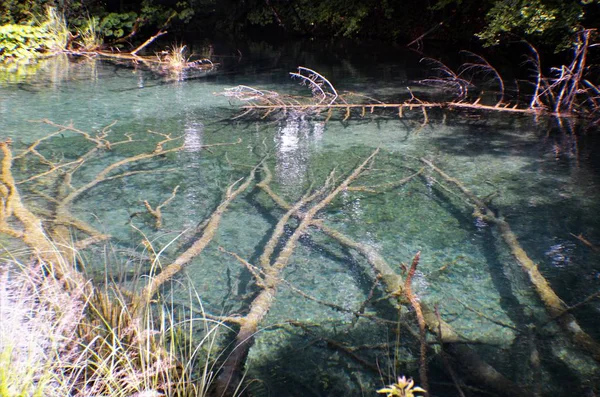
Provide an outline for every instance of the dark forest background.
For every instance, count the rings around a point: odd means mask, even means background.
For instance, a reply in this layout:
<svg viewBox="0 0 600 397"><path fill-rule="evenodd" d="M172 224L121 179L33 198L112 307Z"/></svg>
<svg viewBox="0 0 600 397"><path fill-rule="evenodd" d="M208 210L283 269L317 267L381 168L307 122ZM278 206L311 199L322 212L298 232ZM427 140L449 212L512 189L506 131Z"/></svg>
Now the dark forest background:
<svg viewBox="0 0 600 397"><path fill-rule="evenodd" d="M467 45L493 46L503 41L526 39L544 53L553 54L570 48L577 32L584 28L596 28L600 23L600 0L481 0L477 1L455 0L189 0L0 0L0 24L26 24L42 12L47 5L54 6L65 15L70 26L81 26L92 23L96 25L106 43L118 43L120 39L143 40L160 29L167 29L178 37L235 38L254 38L275 37L288 39L301 37L326 38L376 39L403 45L413 42L417 45L420 38L460 47Z"/></svg>

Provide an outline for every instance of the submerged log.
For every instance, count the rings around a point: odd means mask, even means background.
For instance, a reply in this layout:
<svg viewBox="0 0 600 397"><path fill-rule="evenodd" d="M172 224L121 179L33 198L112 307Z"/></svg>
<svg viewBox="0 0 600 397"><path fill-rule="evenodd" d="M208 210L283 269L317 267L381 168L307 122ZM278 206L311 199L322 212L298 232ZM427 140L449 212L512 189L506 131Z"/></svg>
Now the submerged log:
<svg viewBox="0 0 600 397"><path fill-rule="evenodd" d="M278 223L272 236L261 258L262 271L263 275L260 281L262 287L260 292L252 302L247 314L235 321L240 325L233 350L227 358L222 367L222 371L217 380L217 392L218 396L230 395L241 379L241 367L246 358L260 324L270 310L275 298L278 287L281 281L280 274L286 268L300 238L313 223L314 217L352 183L356 179L360 176L364 169L378 153L380 149L376 149L371 155L350 174L347 178L328 194L304 213L305 214L295 231L287 240L284 246L271 265L268 257L273 253L276 243L283 234L283 228L290 218L309 202L316 198L319 192L304 197L288 210Z"/></svg>
<svg viewBox="0 0 600 397"><path fill-rule="evenodd" d="M517 395L525 390L507 378L486 362L470 347L463 342L468 342L459 336L452 326L437 316L434 310L421 301L420 306L426 327L431 333L435 334L442 343L447 344L446 350L461 364L463 372L476 382L484 385L500 395L512 396ZM363 256L381 280L385 291L391 296L405 297L405 281L372 246L358 242L326 224L321 220L313 220L312 225L343 246L354 250ZM269 170L265 167L265 178L257 185L281 208L289 211L293 207L270 188L272 176ZM296 211L295 216L302 221L306 216L305 212ZM399 301L395 299L395 304L400 305ZM411 179L406 178L405 183Z"/></svg>
<svg viewBox="0 0 600 397"><path fill-rule="evenodd" d="M2 154L0 180L0 196L2 203L0 210L0 231L14 237L19 238L32 250L35 256L59 278L72 287L85 288L88 294L91 290L91 286L89 286L84 277L68 263L65 263L65 257L61 252L52 242L43 228L41 220L26 207L22 200L12 173L12 164L13 158L10 146L10 141L0 142L0 150ZM13 216L20 224L21 229L16 229L11 225Z"/></svg>
<svg viewBox="0 0 600 397"><path fill-rule="evenodd" d="M239 187L235 188L244 178L240 179L229 186L226 192L225 198L219 205L209 218L207 223L200 238L193 243L187 250L180 255L170 264L163 269L159 274L152 278L150 282L143 290L141 296L142 300L137 307L145 308L152 298L158 291L161 286L181 271L192 259L200 254L210 242L214 236L216 232L223 215L233 200L247 189L254 179L255 172L261 163L253 168L249 175Z"/></svg>
<svg viewBox="0 0 600 397"><path fill-rule="evenodd" d="M510 249L512 254L528 277L550 316L556 319L561 328L577 346L592 356L595 360L600 362L600 345L580 327L576 319L569 311L568 305L559 297L539 270L537 266L521 246L510 226L503 218L497 217L488 206L458 180L448 175L429 160L422 158L421 161L464 194L474 209L473 216L483 219L497 226L502 238Z"/></svg>

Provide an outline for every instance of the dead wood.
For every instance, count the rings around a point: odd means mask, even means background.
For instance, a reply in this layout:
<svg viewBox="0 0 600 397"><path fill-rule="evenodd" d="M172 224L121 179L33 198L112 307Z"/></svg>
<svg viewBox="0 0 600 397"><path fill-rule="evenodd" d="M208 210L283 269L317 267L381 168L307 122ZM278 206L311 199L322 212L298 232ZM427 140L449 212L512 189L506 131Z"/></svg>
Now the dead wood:
<svg viewBox="0 0 600 397"><path fill-rule="evenodd" d="M262 162L252 169L249 176L238 180L228 187L224 199L218 206L212 214L203 230L202 234L186 251L181 254L170 264L163 269L160 273L153 277L149 283L142 292L141 297L142 301L139 301L138 308L144 308L158 291L162 285L171 279L177 274L195 257L201 253L214 237L223 215L233 200L247 189L254 179L255 172Z"/></svg>
<svg viewBox="0 0 600 397"><path fill-rule="evenodd" d="M529 257L519 243L509 224L502 218L497 217L489 207L469 190L458 180L448 175L429 160L422 158L421 161L427 165L449 183L461 191L469 201L474 210L473 216L483 219L497 226L504 241L510 249L512 254L528 277L539 297L543 303L549 315L556 318L559 325L575 344L592 356L595 360L600 361L600 345L579 326L575 317L568 312L568 306L554 291L548 282L539 270L537 265Z"/></svg>
<svg viewBox="0 0 600 397"><path fill-rule="evenodd" d="M276 243L283 234L283 227L294 214L311 201L315 199L321 192L306 195L288 210L280 220L260 259L263 273L261 282L265 285L251 303L249 310L240 323L240 328L237 334L234 348L222 366L222 371L217 380L217 394L226 395L241 379L240 370L251 346L255 335L262 321L269 311L274 301L281 278L280 274L286 268L300 238L312 224L314 217L351 184L354 180L358 178L366 167L378 153L380 149L376 150L332 191L306 211L304 216L295 231L288 239L276 258L272 262L268 259L272 254Z"/></svg>
<svg viewBox="0 0 600 397"><path fill-rule="evenodd" d="M405 281L404 289L404 293L407 299L415 311L419 327L420 355L420 361L419 372L421 385L427 390L429 390L426 356L427 352L426 333L426 324L421 307L420 303L413 293L411 283L420 259L420 251L415 254L415 255ZM425 395L429 395L427 391Z"/></svg>
<svg viewBox="0 0 600 397"><path fill-rule="evenodd" d="M308 86L312 94L312 97L285 95L275 92L247 86L239 86L227 89L221 94L244 102L243 113L235 118L243 117L251 113L260 113L262 120L272 113L281 113L285 115L290 111L317 116L326 111L325 122L329 121L336 109L342 112L342 121L346 121L352 116L352 110L357 109L361 118L365 117L368 108L372 114L374 110L397 109L398 118L404 117L404 110L420 109L424 117L421 128L429 122L427 108L460 109L540 115L542 113L560 118L565 117L593 117L598 111L598 95L600 88L585 79L586 64L592 30L584 30L579 36L572 63L568 66L553 69L556 76L550 79L542 77L539 55L535 49L530 46L533 54L527 62L535 67L535 91L528 107L520 107L518 101L511 105L505 102L505 84L499 72L489 62L479 55L464 50L473 61L463 64L458 73L437 60L425 59L434 64L436 70L441 76L420 80L421 84L430 85L455 92L455 99L438 102L428 102L415 97L408 87L411 98L402 102L394 103L387 103L371 98L351 93L339 93L328 79L314 70L299 66L297 72L289 73L293 77L301 80L302 84ZM500 96L494 105L480 104L481 97L474 100L469 99L469 90L473 85L468 77L464 75L489 74L498 82ZM358 96L363 101L356 102Z"/></svg>
<svg viewBox="0 0 600 397"><path fill-rule="evenodd" d="M165 200L154 209L147 200L144 200L144 204L149 213L155 218L155 228L160 229L162 225L162 208L170 203L176 196L177 190L180 188L178 184L174 189L170 197Z"/></svg>
<svg viewBox="0 0 600 397"><path fill-rule="evenodd" d="M159 37L168 33L167 31L163 31L161 30L149 38L143 43L135 49L130 52L129 54L133 56L137 56L137 53L146 47Z"/></svg>
<svg viewBox="0 0 600 397"><path fill-rule="evenodd" d="M0 208L0 231L14 237L20 238L27 246L31 248L34 254L43 264L55 272L58 278L64 280L67 285L80 288L87 288L88 284L81 274L71 267L69 263L65 263L64 257L49 238L42 226L42 221L23 204L12 173L12 167L13 159L9 141L0 142L0 150L2 154L0 181L0 196L2 200ZM13 218L18 221L18 225L13 225Z"/></svg>
<svg viewBox="0 0 600 397"><path fill-rule="evenodd" d="M450 375L460 397L466 397L459 383L459 380L455 372L450 364L447 356L445 353L443 341L443 333L440 327L437 334L438 341L440 342L440 354L443 363L446 370ZM441 317L437 305L434 307L437 320L441 325Z"/></svg>
<svg viewBox="0 0 600 397"><path fill-rule="evenodd" d="M591 249L595 252L600 252L600 247L599 247L588 240L581 234L577 235L570 233L571 237L572 236Z"/></svg>
<svg viewBox="0 0 600 397"><path fill-rule="evenodd" d="M429 331L437 335L443 343L447 345L447 351L457 359L468 376L480 384L484 384L501 395L513 395L520 390L522 392L523 388L517 386L480 357L470 346L460 343L465 341L446 321L439 319L434 310L424 303L420 302L423 317ZM336 230L321 223L319 227L323 232L343 245L355 250L363 256L371 266L375 272L381 275L381 279L387 293L393 296L405 296L404 287L405 283L400 275L396 273L382 256L372 247L366 244L357 242Z"/></svg>
<svg viewBox="0 0 600 397"><path fill-rule="evenodd" d="M489 364L483 360L478 355L468 344L469 342L464 339L446 322L438 317L428 305L420 302L423 318L428 330L437 335L440 341L447 345L447 351L451 354L461 363L466 374L480 384L484 384L501 395L511 396L524 390L505 377ZM381 281L387 293L391 296L404 297L405 282L402 278L373 247L356 241L327 225L320 220L313 220L312 224L328 236L342 245L356 251L365 258ZM288 210L293 207L272 190L270 186L272 175L266 166L264 167L265 177L257 186L262 190L282 209ZM300 211L295 214L299 219L304 219L306 213ZM394 299L395 304L399 304L398 300Z"/></svg>

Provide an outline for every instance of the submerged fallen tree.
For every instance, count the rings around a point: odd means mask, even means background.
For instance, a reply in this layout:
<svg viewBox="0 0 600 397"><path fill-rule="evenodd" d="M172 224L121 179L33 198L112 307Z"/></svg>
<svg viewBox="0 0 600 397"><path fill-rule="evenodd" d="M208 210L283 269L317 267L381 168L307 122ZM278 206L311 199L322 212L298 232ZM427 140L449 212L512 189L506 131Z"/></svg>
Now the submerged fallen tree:
<svg viewBox="0 0 600 397"><path fill-rule="evenodd" d="M216 395L228 395L237 389L255 338L275 304L280 290L289 287L301 296L336 310L348 310L316 298L287 282L285 277L301 239L310 233L321 232L328 236L333 244L358 253L372 271L373 290L377 287L398 314L408 306L415 315L402 326L411 330L412 339L403 343L416 348L415 362L419 362L420 384L427 388L428 368L431 359L443 357L430 345L439 343L452 361L444 365L452 375L453 366L459 367L462 376L500 395L512 395L530 391L529 385L519 385L496 369L458 329L412 291L411 282L420 257L415 256L407 276L403 277L374 247L336 230L321 215L342 194L366 194L386 192L420 180L426 168L434 170L463 193L479 215L498 225L503 237L532 280L550 314L567 330L574 341L594 355L596 342L583 332L566 306L551 289L519 245L510 228L469 191L427 160L423 160L425 166L403 177L391 177L373 164L382 152L379 148L362 160L342 178L331 172L321 185L310 189L291 205L272 188L272 177L267 157L262 158L239 178L226 187L219 202L193 233L186 248L177 248L168 261L151 258L152 265L141 290L131 290L124 286L116 286L109 291L99 289L81 272L77 261L64 245L73 236L79 240L81 249L108 240L111 236L97 232L92 225L77 219L73 206L87 194L108 182L158 171L147 163L157 164L181 150L181 137L160 133L150 133L145 137L153 140L150 146L111 158L111 154L124 146L137 147L137 137L124 134L123 138L113 139L110 126L93 133L43 120L43 124L57 129L30 144L22 151L13 156L10 141L0 144L2 155L0 231L27 244L33 251L34 259L49 268L71 288L85 288L84 298L90 303L90 319L82 324L81 331L96 344L89 349L97 349L102 360L109 360L114 351L106 346L151 346L151 353L134 353L134 362L142 361L155 370L159 367L164 378L175 377L192 370L171 356L162 337L154 332L155 322L149 318L154 309L154 302L184 270L212 244L222 222L233 203L254 189L264 192L281 210L258 257L258 262L253 264L236 253L220 248L235 258L254 280L254 296L248 302L243 315L206 316L211 320L229 324L235 328L231 350L221 363L220 372L213 385ZM60 134L75 137L87 147L74 158L57 160L42 148ZM163 226L161 209L170 203L178 190L176 186L167 199L154 207L146 199L143 203L155 228ZM35 165L33 174L17 179L13 175L13 164ZM361 312L369 302L361 302L361 309L349 311L357 317L377 321L376 316ZM46 204L35 206L22 199L20 189ZM102 156L111 160L90 167L88 177L82 178L83 169ZM202 146L206 149L240 144L241 141ZM321 94L321 102L331 102L334 96ZM161 384L157 392L169 392L167 384ZM465 385L453 375L458 391ZM303 326L302 321L294 320L294 326ZM188 387L193 387L195 380L191 376ZM98 386L99 392L109 391ZM159 168L158 173L170 170ZM167 361L168 368L160 367Z"/></svg>
<svg viewBox="0 0 600 397"><path fill-rule="evenodd" d="M153 383L171 395L179 388L197 388L190 368L180 365L179 360L165 344L168 329L163 328L157 337L153 317L155 309L147 294L156 295L161 278L148 286L145 294L138 294L120 285L103 288L96 287L81 270L81 260L77 251L106 240L111 236L99 232L87 223L76 218L71 211L74 203L91 190L104 183L156 171L151 169L131 168L152 159L166 159L167 155L181 150L181 138L161 133L148 133L159 138L152 150L119 159L96 171L90 180L77 183L77 177L89 162L123 145L134 145L138 142L131 135L125 134L125 139L116 141L110 139L110 128L114 123L95 134L86 132L71 125L60 125L41 119L44 124L52 126L58 130L35 141L18 154L13 156L10 141L0 142L1 162L0 185L0 232L24 243L31 251L31 264L47 277L56 278L68 292L78 296L81 305L86 307L84 318L77 325L81 339L84 361L88 360L88 366L73 369L73 379L69 379L73 393L92 393L129 396ZM54 137L69 135L77 136L90 147L72 161L44 155L40 147ZM24 161L43 170L18 181L13 174L13 164ZM35 214L22 199L19 189L29 190L36 197L47 202L43 207L35 207ZM203 146L235 145L239 142ZM115 367L110 363L116 359L121 362ZM76 245L70 244L74 237L80 241ZM182 257L191 256L190 252L183 252ZM223 212L224 203L215 213Z"/></svg>
<svg viewBox="0 0 600 397"><path fill-rule="evenodd" d="M567 304L559 297L542 274L537 266L520 245L516 236L504 218L496 216L494 212L480 199L468 189L458 180L450 176L427 159L422 157L421 161L428 166L445 180L461 192L473 208L473 216L497 226L502 238L521 267L528 277L536 292L549 314L561 327L571 340L585 352L591 355L596 361L600 362L600 345L582 329L573 315L569 312Z"/></svg>
<svg viewBox="0 0 600 397"><path fill-rule="evenodd" d="M320 220L313 220L313 226L341 245L354 250L364 257L382 283L386 293L388 294L398 311L400 311L404 303L412 301L411 305L423 313L418 319L443 343L448 345L449 351L464 368L466 375L478 383L483 384L487 387L502 395L513 395L524 388L516 385L480 357L474 350L463 342L469 342L463 338L446 322L441 319L429 306L422 302L416 303L412 292L406 287L410 285L410 277L405 281L374 248L367 244L358 242L326 224ZM271 172L266 168L266 178L258 185L280 208L290 211L294 208L270 188ZM422 169L416 173L392 185L383 186L383 188L398 188L422 173ZM301 220L305 219L306 213L299 210L294 210L293 215ZM425 346L424 335L420 334L421 347ZM420 367L422 371L426 371L423 361ZM415 268L418 261L416 256L413 262Z"/></svg>

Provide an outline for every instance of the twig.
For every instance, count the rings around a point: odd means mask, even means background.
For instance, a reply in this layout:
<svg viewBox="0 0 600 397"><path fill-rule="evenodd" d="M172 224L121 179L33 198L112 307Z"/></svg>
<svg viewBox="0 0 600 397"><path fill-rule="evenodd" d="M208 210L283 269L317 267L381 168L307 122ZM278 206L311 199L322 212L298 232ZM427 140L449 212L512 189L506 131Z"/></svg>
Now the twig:
<svg viewBox="0 0 600 397"><path fill-rule="evenodd" d="M129 54L133 56L137 56L137 53L150 44L157 38L169 32L160 30L158 33L148 39L143 43L135 49L129 53Z"/></svg>
<svg viewBox="0 0 600 397"><path fill-rule="evenodd" d="M600 252L600 247L597 246L592 243L584 237L581 233L578 235L576 235L572 233L569 234L581 242L586 246L593 250L595 252Z"/></svg>
<svg viewBox="0 0 600 397"><path fill-rule="evenodd" d="M162 214L161 209L165 206L169 204L176 196L177 190L180 188L178 184L173 190L170 197L165 200L159 205L154 209L151 206L147 200L144 200L144 204L149 213L155 218L155 228L159 230L162 225Z"/></svg>

